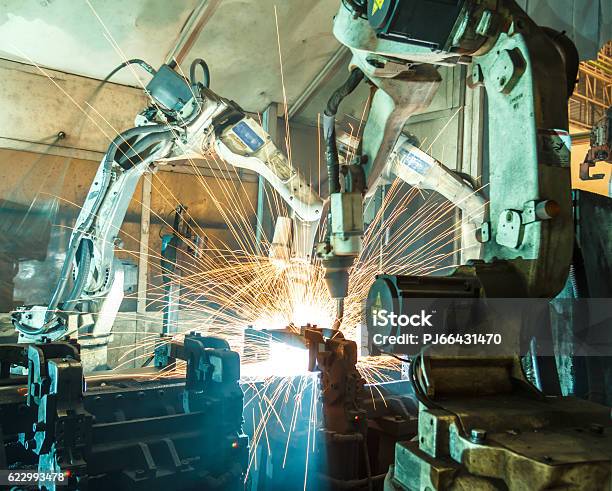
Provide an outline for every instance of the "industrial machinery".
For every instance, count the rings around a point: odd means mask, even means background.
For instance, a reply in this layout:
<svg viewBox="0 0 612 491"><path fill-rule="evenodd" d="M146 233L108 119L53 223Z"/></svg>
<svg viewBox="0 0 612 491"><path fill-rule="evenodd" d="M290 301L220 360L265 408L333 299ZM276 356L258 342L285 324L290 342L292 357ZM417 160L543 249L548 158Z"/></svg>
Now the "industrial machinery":
<svg viewBox="0 0 612 491"><path fill-rule="evenodd" d="M73 341L49 341L36 344L0 345L0 433L3 445L0 454L0 467L11 470L10 475L3 474L3 486L37 487L51 491L55 489L126 490L198 489L243 490L248 460L248 439L242 432L243 393L239 386L240 368L239 356L222 340L193 334L185 336L184 343L173 342L167 347L173 359L186 361L186 377L159 378L158 372L150 371L146 381L142 379L145 372L112 374L84 379L78 344ZM29 369L27 376L10 375L11 364Z"/></svg>
<svg viewBox="0 0 612 491"><path fill-rule="evenodd" d="M384 179L387 163L409 115L428 106L441 80L436 66L468 66L470 84L485 86L487 100L489 202L476 236L482 244L482 256L446 278L381 278L373 289L388 291L390 305L396 306L404 295L435 298L505 298L554 297L566 283L572 256L573 237L570 174L570 143L566 105L576 77L578 56L571 42L560 33L537 26L513 0L459 0L455 1L345 0L334 20L334 35L352 51L351 73L346 83L331 98L325 112L324 125L331 200L327 239L319 247L331 295L338 300L338 324L342 320L342 300L347 295L350 268L360 251L363 228L363 199ZM612 427L609 408L576 399L561 397L554 356L540 356L537 340L530 345L538 389L526 378L519 358L523 328L519 318L510 319L507 333L515 349L505 355L492 356L466 348L423 353L407 362L412 390L419 403L418 432L413 440L396 443L395 460L385 480L386 490L481 489L608 489L611 483ZM356 159L341 169L335 144L334 118L340 102L364 79L376 87ZM399 160L399 164L419 173L428 167L412 157ZM466 334L476 327L467 321L456 327Z"/></svg>
<svg viewBox="0 0 612 491"><path fill-rule="evenodd" d="M136 62L154 74L146 89L152 104L136 117L137 126L118 135L110 146L98 170L74 228L60 275L48 305L23 306L13 313L13 322L19 333L19 342L35 342L44 338L55 340L67 335L81 335L82 358L86 371L105 365L107 345L112 335L112 327L123 297L123 271L120 263L114 256L115 243L130 200L141 176L172 160L201 157L214 150L226 161L236 167L252 170L265 178L285 201L292 211L293 218L279 217L269 253L273 261L310 260L324 203L299 171L294 168L260 125L233 102L220 97L210 90L210 74L204 60L196 59L191 66L189 82L165 64L157 71L141 60L130 60L119 67ZM413 185L431 189L435 188L465 211L468 218L478 226L482 223L484 200L467 184L404 138L399 139L383 170L389 175L396 175ZM357 220L351 233L338 219L330 223L328 242L322 246L329 275L333 273L330 265L341 262L338 272L344 280L332 284L346 284L346 267L359 247L364 226L359 221L363 183L356 172L352 178L355 192L335 193L338 176L334 177L330 198L332 210L344 210ZM339 95L328 110L335 113L341 99ZM203 83L197 80L196 72L199 67L204 71ZM332 293L335 299L346 295L346 290ZM326 116L327 132L332 128L330 116ZM328 145L335 145L335 139L328 139ZM360 167L353 165L346 168L356 170ZM328 156L335 154L329 147Z"/></svg>
<svg viewBox="0 0 612 491"><path fill-rule="evenodd" d="M131 60L123 64L138 63L154 74L146 89L152 104L136 117L137 126L118 135L110 146L100 165L72 233L59 281L54 290L48 305L24 306L13 313L13 322L19 333L19 342L36 342L45 339L57 340L67 335L80 335L83 359L87 370L104 364L113 324L123 296L123 270L114 256L114 246L130 200L141 176L172 160L199 157L214 150L231 165L255 171L267 180L294 211L293 232L295 244L312 243L321 214L323 202L255 120L244 113L234 102L221 98L209 89L210 77L208 67L202 59L196 59L191 66L189 81L165 64L157 72L141 60ZM196 73L198 67L204 71L203 81L198 81Z"/></svg>
<svg viewBox="0 0 612 491"><path fill-rule="evenodd" d="M590 148L583 162L580 167L580 179L585 180L599 180L604 178L605 174L600 173L592 175L590 173L591 168L595 166L598 162L603 162L612 163L612 106L606 111L606 115L592 128L590 138Z"/></svg>
<svg viewBox="0 0 612 491"><path fill-rule="evenodd" d="M565 284L572 255L573 238L566 106L577 68L575 50L563 35L537 26L512 0L343 0L334 24L334 36L352 50L351 75L329 100L323 119L330 190L328 230L324 241L318 246L331 296L339 301L336 329L305 328L298 333L310 351L311 368L321 370L324 426L330 472L319 479L333 489L441 490L448 489L609 489L611 477L612 434L609 408L559 395L554 383L553 359L533 353L538 389L525 377L518 355L490 356L425 351L414 358L401 360L408 368L402 396L384 397L395 402L374 407L356 368L357 347L339 331L352 263L360 252L364 226L363 200L392 175L417 185L439 189L462 208L482 245L482 259L461 267L447 279L379 278L399 296L486 298L505 297L553 297ZM146 406L122 402L146 392L149 382L123 386L119 391L91 380L85 393L75 344L56 341L81 329L83 345L105 346L121 296L121 272L113 259L113 243L139 176L172 159L199 156L214 148L228 163L262 174L280 194L303 226L278 232L277 257L289 257L282 249L291 235L313 236L324 204L250 116L209 89L208 69L202 60L194 61L188 82L165 64L155 73L147 88L154 104L139 115L136 127L115 139L100 167L72 236L60 281L48 306L23 307L13 318L22 340L39 344L10 346L1 359L28 367L28 382L11 379L5 384L7 420L20 422L3 437L17 453L6 461L35 463L42 470L67 470L109 487L118 482L134 486L168 475L173 483L187 465L186 474L223 489L244 471L240 464L227 466L230 448L241 460L245 445L237 415L236 356L218 341L188 336L182 351L172 343L164 346L164 366L179 358L187 361L187 380L170 395L153 381L151 390L164 400L149 414L137 413ZM429 105L442 79L435 66L469 66L471 84L486 87L489 161L488 205L461 179L413 147L401 134L408 117ZM342 167L338 155L334 121L341 102L364 78L376 88L355 160ZM200 417L187 433L148 429L161 410L168 422ZM138 467L126 469L125 458L115 467L108 455L121 455L125 447L141 456ZM210 441L199 432L213 422L224 430L205 451L193 443ZM114 401L96 413L95 401L102 401L109 390ZM511 325L518 344L522 326L518 321ZM75 373L71 383L63 384L62 373ZM203 83L194 76L199 66L205 71ZM8 377L8 362L3 363L3 376ZM136 433L137 443L124 441ZM226 460L221 474L218 459ZM68 293L70 273L74 284ZM470 330L467 322L457 328Z"/></svg>
<svg viewBox="0 0 612 491"><path fill-rule="evenodd" d="M309 370L318 373L319 382L317 392L322 403L316 410L320 422L311 436L304 435L304 440L316 442L316 450L309 460L312 464L308 469L308 481L303 484L307 490L381 489L389 466L393 464L395 443L399 441L409 440L417 434L417 403L407 381L396 380L389 384L366 383L357 367L358 349L355 341L346 339L340 330L309 325L299 327L292 325L284 329L245 331L246 346L256 347L260 357L264 358L269 354L265 348L277 343L298 348L306 353ZM280 460L277 465L272 464L273 473L270 480L255 478L255 486L273 490L297 489L295 468L286 471L283 462L283 451L277 452L276 448L284 449L288 445L286 432L274 431L275 425L273 420L267 427L267 444L272 450L268 456L266 451L261 459ZM308 412L308 403L298 402L307 409L300 423L314 419ZM277 411L281 412L289 405L286 401L278 405ZM298 467L297 475L306 472ZM290 439L299 442L300 436Z"/></svg>
<svg viewBox="0 0 612 491"><path fill-rule="evenodd" d="M347 272L359 250L362 221L362 195L373 192L377 184L384 180L386 164L410 115L428 106L442 80L435 66L468 65L470 70L470 84L484 86L488 97L489 159L491 163L487 217L477 234L483 245L484 259L490 263L499 260L511 261L514 269L525 285L525 295L546 296L561 290L567 276L572 246L569 168L569 142L566 101L572 90L577 57L572 43L557 33L540 28L512 1L403 2L390 0L368 1L344 1L335 19L334 32L337 39L351 49L353 70L346 84L330 99L324 120L331 193L331 233L320 253L329 268L332 296L340 299L346 290ZM364 78L376 87L356 161L342 171L346 182L342 184L334 142L334 116L341 100ZM402 159L403 165L417 172L429 168L417 159Z"/></svg>

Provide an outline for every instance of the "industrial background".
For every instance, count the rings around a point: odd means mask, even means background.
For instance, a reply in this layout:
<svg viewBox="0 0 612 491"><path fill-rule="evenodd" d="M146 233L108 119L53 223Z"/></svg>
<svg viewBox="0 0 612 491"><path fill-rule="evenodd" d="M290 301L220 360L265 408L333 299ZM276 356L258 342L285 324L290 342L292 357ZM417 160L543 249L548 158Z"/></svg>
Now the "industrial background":
<svg viewBox="0 0 612 491"><path fill-rule="evenodd" d="M340 5L360 4L349 0L126 0L0 0L0 342L13 343L17 335L10 314L23 305L46 305L57 282L76 219L115 134L135 126L134 119L150 102L143 90L152 77L132 64L107 78L123 61L138 58L157 68L176 60L176 72L187 75L193 59L204 58L210 69L210 90L240 106L246 115L258 122L321 198L329 198L323 113L332 93L346 81L353 52L338 41L331 30ZM163 370L141 388L123 380L110 382L94 373L89 394L84 392L77 414L94 413L92 456L121 468L121 456L108 450L122 437L119 423L154 420L158 411L195 420L196 437L173 419L178 452L146 440L153 450L121 477L148 490L147 479L172 486L174 473L199 469L194 462L177 457L193 438L223 443L225 450L248 453L247 483L253 490L293 489L296 474L300 489L317 489L307 478L312 430L329 408L316 406L318 388L306 375L302 381L253 382L236 379L202 403L200 352L220 348L188 336L177 356L188 376L185 386L160 388ZM277 218L287 208L263 176L212 158L178 158L140 179L114 245L125 275L125 292L109 343L107 368L149 369L158 359L152 353L166 320L170 294L162 258L173 233L172 225L184 208L189 211L190 229L201 232L198 242L209 255L218 244L235 255L236 276L249 274L250 249L266 261ZM605 0L515 0L536 23L563 33L576 44L580 60L575 90L568 103L572 186L576 207L585 219L575 232L588 289L592 298L612 297L610 274L612 165L602 161L587 170L598 179L585 180L583 164L592 146L592 132L612 105L612 3ZM346 427L333 428L330 447L336 450L353 437L351 452L332 452L330 468L358 470L360 481L348 475L332 478L360 490L382 485L389 462L403 458L440 477L440 490L455 464L432 462L440 448L457 442L435 438L449 419L435 408L422 415L424 394L410 400L399 392L418 377L401 353L363 368L381 386L395 376L402 385L375 395L375 383L367 384L371 397L349 420L360 430L343 440ZM367 201L363 220L374 228L389 219L370 252L368 273L355 277L365 285L354 289L366 299L373 273L389 246L391 258L415 257L416 268L402 273L440 276L480 251L466 217L435 192L418 190L398 181L380 186ZM488 199L490 141L495 138L487 114L491 107L484 87L468 85L469 65L440 66L441 84L428 108L410 117L404 129L406 138ZM612 357L556 357L557 395L575 395L602 405L581 412L564 402L575 426L594 418L587 435L611 437L598 418L612 405ZM375 90L364 82L345 98L336 119L342 157L356 153ZM175 312L182 331L203 321L220 299L197 295L197 285L207 292L207 270L191 257L190 299ZM431 438L419 443L431 449L432 460L415 461L408 450L388 435L409 435L417 446L425 424ZM571 460L551 439L537 448L535 480L558 455ZM574 326L562 308L552 322L556 344L571 344ZM461 376L475 380L495 363L458 370L447 385L463 387ZM545 392L547 381L538 378L537 360L525 359L526 379ZM0 417L23 422L10 393L0 405ZM368 354L368 335L361 323L351 375L356 377L357 355ZM42 451L38 439L45 428L37 422L31 439L20 436L24 449ZM577 297L578 280L573 269L559 298ZM468 430L470 445L482 445L488 435L475 424ZM225 474L212 476L207 471L204 489L223 489ZM220 468L232 460L213 446L207 458ZM580 470L581 490L607 476ZM152 393L151 417L137 413L137 405ZM600 464L609 448L598 440L592 447ZM291 366L294 346L282 348L281 362ZM497 421L496 406L485 406L479 416ZM524 411L527 426L540 424L530 407ZM386 464L377 470L370 468L369 451ZM260 334L251 326L239 334L241 341ZM279 400L292 401L275 415L270 408ZM245 291L226 291L227 299L244 299ZM411 482L401 489L435 489ZM0 451L0 478L7 457ZM367 444L364 424L375 437ZM511 439L520 434L509 428L505 437ZM515 468L511 478L524 484ZM3 378L11 368L0 364ZM435 226L421 232L421 222ZM75 457L77 470L87 466ZM250 454L243 431L251 438ZM266 477L278 479L267 488ZM314 320L322 312L307 312ZM24 392L29 401L39 396ZM169 460L173 471L164 475ZM308 342L323 345L316 336ZM402 209L394 219L394 205ZM12 381L0 395L9 393Z"/></svg>

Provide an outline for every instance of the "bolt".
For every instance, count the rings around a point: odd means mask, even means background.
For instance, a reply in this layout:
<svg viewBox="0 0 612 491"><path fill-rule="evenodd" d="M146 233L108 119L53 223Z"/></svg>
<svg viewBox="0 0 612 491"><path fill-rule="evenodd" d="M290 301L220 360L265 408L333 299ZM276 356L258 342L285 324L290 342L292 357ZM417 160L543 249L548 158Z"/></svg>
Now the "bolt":
<svg viewBox="0 0 612 491"><path fill-rule="evenodd" d="M66 138L67 134L63 131L59 131L57 134L57 138L60 140L62 140Z"/></svg>
<svg viewBox="0 0 612 491"><path fill-rule="evenodd" d="M486 439L487 434L486 430L478 428L475 428L471 430L470 438L472 442L478 444L482 444Z"/></svg>
<svg viewBox="0 0 612 491"><path fill-rule="evenodd" d="M25 448L28 450L35 450L37 446L37 441L34 439L30 439L25 442Z"/></svg>

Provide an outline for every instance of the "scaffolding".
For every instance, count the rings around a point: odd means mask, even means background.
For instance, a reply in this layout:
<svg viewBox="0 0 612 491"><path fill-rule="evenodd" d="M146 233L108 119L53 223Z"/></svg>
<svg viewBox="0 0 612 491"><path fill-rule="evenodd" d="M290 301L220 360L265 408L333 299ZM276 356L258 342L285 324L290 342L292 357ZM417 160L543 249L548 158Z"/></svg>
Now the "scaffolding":
<svg viewBox="0 0 612 491"><path fill-rule="evenodd" d="M595 123L604 117L606 111L612 104L612 41L608 41L601 49L596 60L591 60L580 63L578 82L569 103L569 119L570 125L589 131Z"/></svg>

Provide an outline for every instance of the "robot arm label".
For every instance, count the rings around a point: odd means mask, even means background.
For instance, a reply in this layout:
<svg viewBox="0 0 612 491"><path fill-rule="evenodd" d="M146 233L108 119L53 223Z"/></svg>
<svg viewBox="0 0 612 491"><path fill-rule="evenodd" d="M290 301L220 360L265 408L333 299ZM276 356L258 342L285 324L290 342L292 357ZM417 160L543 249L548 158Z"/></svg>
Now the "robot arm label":
<svg viewBox="0 0 612 491"><path fill-rule="evenodd" d="M241 121L232 128L232 132L252 151L254 152L260 149L265 143L263 139L259 137L255 131L249 127L249 126L245 121Z"/></svg>

